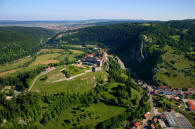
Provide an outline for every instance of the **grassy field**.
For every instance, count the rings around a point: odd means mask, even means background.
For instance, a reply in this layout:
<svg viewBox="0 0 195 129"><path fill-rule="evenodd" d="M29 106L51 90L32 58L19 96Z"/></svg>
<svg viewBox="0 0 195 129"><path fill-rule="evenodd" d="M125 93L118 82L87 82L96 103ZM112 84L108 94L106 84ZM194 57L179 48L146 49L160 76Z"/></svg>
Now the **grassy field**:
<svg viewBox="0 0 195 129"><path fill-rule="evenodd" d="M69 47L78 48L82 48L82 45L66 45Z"/></svg>
<svg viewBox="0 0 195 129"><path fill-rule="evenodd" d="M175 41L179 41L180 39L180 35L175 35L171 36L168 36L171 38L175 40Z"/></svg>
<svg viewBox="0 0 195 129"><path fill-rule="evenodd" d="M68 71L68 73L70 77L84 72L87 70L91 69L91 68L87 66L81 67L76 66L72 65L69 65L64 68L64 69L67 73Z"/></svg>
<svg viewBox="0 0 195 129"><path fill-rule="evenodd" d="M19 67L21 67L26 63L32 60L32 57L28 56L30 57L26 57L16 61L12 62L8 64L0 65L0 73L11 70L16 69Z"/></svg>
<svg viewBox="0 0 195 129"><path fill-rule="evenodd" d="M70 108L66 110L56 119L51 121L44 127L42 126L43 128L50 129L69 129L74 127L75 126L84 126L89 125L94 126L98 123L110 118L114 116L116 116L125 112L126 108L115 106L107 105L103 103L100 102L96 104L93 104L87 107L87 106L78 105Z"/></svg>
<svg viewBox="0 0 195 129"><path fill-rule="evenodd" d="M46 82L51 83L54 81L64 77L64 74L61 72L59 71L65 67L66 66L59 66L57 67L56 68L56 69L50 72L46 75L47 77L47 78ZM44 75L43 78L45 77Z"/></svg>
<svg viewBox="0 0 195 129"><path fill-rule="evenodd" d="M85 52L80 50L76 50L70 49L69 50L64 52L65 53L60 56L56 58L57 60L62 61L66 61L67 60L71 62L76 60L76 58L74 57L79 56L85 54Z"/></svg>
<svg viewBox="0 0 195 129"><path fill-rule="evenodd" d="M41 49L37 54L50 53L64 52L64 50L62 49Z"/></svg>
<svg viewBox="0 0 195 129"><path fill-rule="evenodd" d="M32 91L44 93L48 94L52 94L61 92L72 93L84 93L88 91L96 86L96 81L97 77L101 77L106 78L107 74L105 71L100 71L98 72L94 72L86 73L85 75L78 77L73 80L64 81L56 83L50 82L48 80L42 81L40 79L37 81L32 89ZM49 75L48 76L48 78L52 80L56 77L52 77L55 75L55 71L53 71L46 75L45 76ZM63 75L61 74L60 76L60 74L56 76L62 77Z"/></svg>
<svg viewBox="0 0 195 129"><path fill-rule="evenodd" d="M17 69L11 70L4 72L0 73L0 77L5 75L10 74L17 72L17 70L19 70L19 68Z"/></svg>
<svg viewBox="0 0 195 129"><path fill-rule="evenodd" d="M87 70L91 68L87 67L79 67L71 65L60 65L62 66L57 66L56 69L51 72L50 71L47 75L46 74L47 78L46 82L51 83L54 81L58 80L65 77L65 74L62 72L60 71L64 69L65 71L69 71L68 72L70 76L70 77L75 75L78 74L82 73ZM44 77L45 76L41 77L44 78Z"/></svg>
<svg viewBox="0 0 195 129"><path fill-rule="evenodd" d="M72 54L72 55L68 53L64 54L63 54L57 57L56 59L60 61L66 61L64 62L68 61L73 62L76 60L75 55Z"/></svg>
<svg viewBox="0 0 195 129"><path fill-rule="evenodd" d="M53 59L59 56L61 55L58 53L53 53L51 54L46 54L38 56L33 63L28 66L30 66L42 64L57 63L60 61Z"/></svg>
<svg viewBox="0 0 195 129"><path fill-rule="evenodd" d="M144 23L140 25L144 26L150 26L152 24L146 23Z"/></svg>
<svg viewBox="0 0 195 129"><path fill-rule="evenodd" d="M87 45L88 48L93 48L98 45Z"/></svg>
<svg viewBox="0 0 195 129"><path fill-rule="evenodd" d="M155 75L154 77L158 80L162 82L161 86L162 85L166 85L171 86L175 88L180 88L195 87L195 80L193 76L195 76L195 71L193 68L195 65L192 61L188 60L184 55L177 55L173 53L176 52L168 47L166 49L167 51L162 57L164 61L163 62L163 63L157 65L157 66L159 70Z"/></svg>
<svg viewBox="0 0 195 129"><path fill-rule="evenodd" d="M84 54L84 52L80 50L76 50L70 49L69 51L73 53L74 54Z"/></svg>
<svg viewBox="0 0 195 129"><path fill-rule="evenodd" d="M12 63L7 64L3 65L0 65L0 76L5 76L5 75L14 73L18 71L23 70L23 68L26 62L27 63L31 61L32 61L33 58L31 57L26 57L24 58L23 58Z"/></svg>

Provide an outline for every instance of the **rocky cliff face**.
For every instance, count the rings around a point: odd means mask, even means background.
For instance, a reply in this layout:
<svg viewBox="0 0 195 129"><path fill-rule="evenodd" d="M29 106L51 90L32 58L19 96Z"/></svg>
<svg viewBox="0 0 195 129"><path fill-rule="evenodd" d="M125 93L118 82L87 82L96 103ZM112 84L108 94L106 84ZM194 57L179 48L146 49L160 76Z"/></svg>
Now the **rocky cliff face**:
<svg viewBox="0 0 195 129"><path fill-rule="evenodd" d="M141 63L145 58L144 50L142 49L144 49L144 45L145 41L147 38L147 36L145 35L141 35L138 40L138 43L134 45L136 46L131 47L131 49L129 51L130 55L129 53L130 57L130 59L136 61L136 63Z"/></svg>
<svg viewBox="0 0 195 129"><path fill-rule="evenodd" d="M116 56L116 58L118 62L122 69L126 69L124 64L118 56Z"/></svg>
<svg viewBox="0 0 195 129"><path fill-rule="evenodd" d="M151 80L149 79L153 77L152 76L153 72L152 72L154 68L151 56L151 53L148 53L147 48L148 50L148 42L149 44L148 37L145 35L140 35L136 43L130 43L132 44L129 48L127 52L123 52L125 53L120 57L122 57L121 59L123 60L125 64L128 64L128 69L130 69L131 73L136 77L141 77L142 79Z"/></svg>

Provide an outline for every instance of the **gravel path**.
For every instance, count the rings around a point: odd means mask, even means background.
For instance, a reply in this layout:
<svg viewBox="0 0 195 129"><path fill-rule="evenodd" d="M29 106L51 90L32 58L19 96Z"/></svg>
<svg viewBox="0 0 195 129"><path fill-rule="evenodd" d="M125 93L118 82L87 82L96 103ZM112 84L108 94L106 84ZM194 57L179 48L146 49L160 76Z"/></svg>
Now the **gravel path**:
<svg viewBox="0 0 195 129"><path fill-rule="evenodd" d="M53 83L60 82L66 80L72 80L87 73L92 72L92 70L86 70L84 73L78 74L69 78L64 77L64 78L54 81Z"/></svg>
<svg viewBox="0 0 195 129"><path fill-rule="evenodd" d="M55 70L57 68L53 67L49 69L49 70L41 72L40 74L36 76L32 82L32 83L29 89L28 90L28 91L32 91L31 90L36 82L41 76L46 74L50 72L51 71Z"/></svg>

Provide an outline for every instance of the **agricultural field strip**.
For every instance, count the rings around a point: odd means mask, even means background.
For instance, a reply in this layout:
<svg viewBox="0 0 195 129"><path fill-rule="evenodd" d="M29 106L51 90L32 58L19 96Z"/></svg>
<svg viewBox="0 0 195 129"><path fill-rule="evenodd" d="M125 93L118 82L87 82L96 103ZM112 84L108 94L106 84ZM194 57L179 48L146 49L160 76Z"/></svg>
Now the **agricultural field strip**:
<svg viewBox="0 0 195 129"><path fill-rule="evenodd" d="M5 74L11 72L13 72L15 70L16 71L21 68L22 68L22 66L26 63L27 63L32 60L32 57L28 56L23 58L22 58L9 64L1 65L0 66L0 74L4 75Z"/></svg>

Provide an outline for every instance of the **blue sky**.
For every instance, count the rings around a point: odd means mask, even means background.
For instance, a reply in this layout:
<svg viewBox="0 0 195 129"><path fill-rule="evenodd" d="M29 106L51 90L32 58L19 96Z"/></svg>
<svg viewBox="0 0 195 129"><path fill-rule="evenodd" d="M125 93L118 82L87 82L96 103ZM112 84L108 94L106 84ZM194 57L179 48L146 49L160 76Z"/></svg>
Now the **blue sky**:
<svg viewBox="0 0 195 129"><path fill-rule="evenodd" d="M190 19L195 19L195 0L0 0L0 20L68 20L101 19L136 19L157 20Z"/></svg>

